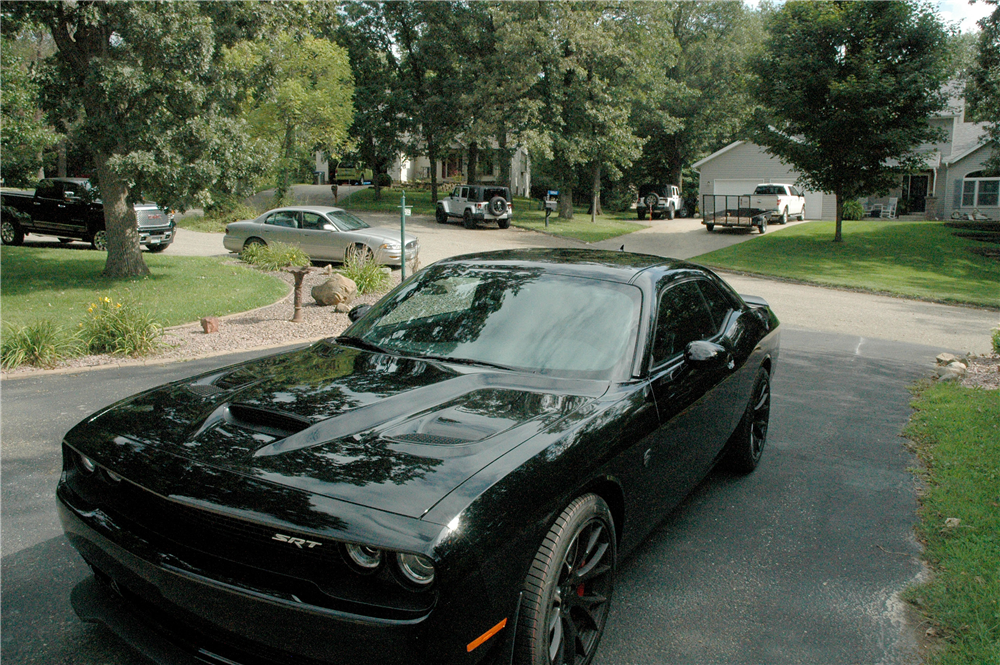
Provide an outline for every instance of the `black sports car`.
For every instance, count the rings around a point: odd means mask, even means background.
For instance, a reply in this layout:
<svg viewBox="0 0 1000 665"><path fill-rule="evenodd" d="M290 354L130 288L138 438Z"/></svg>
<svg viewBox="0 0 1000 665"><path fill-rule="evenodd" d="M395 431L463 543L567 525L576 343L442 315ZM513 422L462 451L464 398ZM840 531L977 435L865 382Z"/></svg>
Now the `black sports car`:
<svg viewBox="0 0 1000 665"><path fill-rule="evenodd" d="M66 534L100 579L124 597L133 614L149 620L197 659L211 663L479 663L584 664L592 661L608 615L617 564L721 459L737 472L752 472L760 458L769 422L770 382L778 355L778 321L763 299L741 297L711 271L685 262L617 252L528 250L463 256L435 263L392 291L336 339L180 381L128 398L86 419L66 435L58 501Z"/></svg>

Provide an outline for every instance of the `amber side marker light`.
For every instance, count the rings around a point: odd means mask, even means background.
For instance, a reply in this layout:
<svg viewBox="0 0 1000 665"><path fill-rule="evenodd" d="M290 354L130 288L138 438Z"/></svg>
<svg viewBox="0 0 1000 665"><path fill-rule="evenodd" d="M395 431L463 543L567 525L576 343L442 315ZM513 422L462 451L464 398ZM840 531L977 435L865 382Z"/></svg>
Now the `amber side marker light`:
<svg viewBox="0 0 1000 665"><path fill-rule="evenodd" d="M467 652L473 651L487 641L505 627L507 622L506 617L497 624L475 640L467 645Z"/></svg>

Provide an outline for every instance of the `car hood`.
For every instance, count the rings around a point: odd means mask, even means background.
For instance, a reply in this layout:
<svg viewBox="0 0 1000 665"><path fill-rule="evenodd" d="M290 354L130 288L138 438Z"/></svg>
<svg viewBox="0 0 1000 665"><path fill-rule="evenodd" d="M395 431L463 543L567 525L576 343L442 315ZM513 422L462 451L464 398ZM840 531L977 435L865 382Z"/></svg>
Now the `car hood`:
<svg viewBox="0 0 1000 665"><path fill-rule="evenodd" d="M137 483L180 458L201 468L221 486L252 479L402 515L418 518L479 470L538 433L549 428L607 390L607 382L578 381L453 365L362 351L325 341L305 349L244 363L144 392L99 412L67 433L66 442L102 465Z"/></svg>
<svg viewBox="0 0 1000 665"><path fill-rule="evenodd" d="M398 244L400 239L400 231L395 229L378 227L370 227L363 229L358 229L352 232L375 238L383 242L392 242ZM406 241L409 243L416 241L416 237L406 233Z"/></svg>

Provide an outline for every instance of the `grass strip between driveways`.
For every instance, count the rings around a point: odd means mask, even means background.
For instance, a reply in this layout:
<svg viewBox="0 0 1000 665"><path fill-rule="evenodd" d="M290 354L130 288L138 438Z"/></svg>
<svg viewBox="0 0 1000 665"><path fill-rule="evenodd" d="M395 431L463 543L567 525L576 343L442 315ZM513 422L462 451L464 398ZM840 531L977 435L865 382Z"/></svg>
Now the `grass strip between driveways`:
<svg viewBox="0 0 1000 665"><path fill-rule="evenodd" d="M924 468L918 471L925 487L921 500L918 534L925 546L924 556L932 569L930 580L906 591L906 598L924 613L942 639L929 661L938 665L977 665L1000 662L1000 391L968 388L941 383L919 390L913 404L915 411L904 434L912 441Z"/></svg>
<svg viewBox="0 0 1000 665"><path fill-rule="evenodd" d="M86 250L4 246L2 252L2 279L0 283L0 309L4 323L19 326L40 320L48 320L67 329L75 328L83 320L89 305L105 295L130 291L162 325L169 326L196 321L205 316L218 316L245 311L273 303L288 292L288 286L282 281L224 257L174 257L167 254L142 254L152 275L132 280L111 280L100 276L106 261L106 253Z"/></svg>
<svg viewBox="0 0 1000 665"><path fill-rule="evenodd" d="M785 278L824 285L873 291L920 299L1000 308L1000 262L972 253L967 249L982 245L976 241L956 236L940 222L847 221L843 223L843 243L833 243L834 222L812 222L774 232L693 258L693 262L725 270Z"/></svg>

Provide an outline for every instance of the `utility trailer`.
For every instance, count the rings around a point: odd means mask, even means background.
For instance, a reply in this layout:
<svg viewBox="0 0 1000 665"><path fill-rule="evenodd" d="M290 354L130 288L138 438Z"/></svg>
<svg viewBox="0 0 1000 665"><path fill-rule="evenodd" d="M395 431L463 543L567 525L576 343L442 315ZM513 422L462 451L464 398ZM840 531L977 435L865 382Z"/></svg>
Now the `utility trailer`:
<svg viewBox="0 0 1000 665"><path fill-rule="evenodd" d="M701 207L702 223L710 233L717 226L745 228L749 230L756 227L761 234L766 232L768 219L771 215L771 211L752 207L751 200L753 195L702 195L702 203Z"/></svg>

